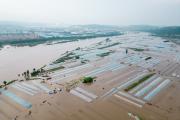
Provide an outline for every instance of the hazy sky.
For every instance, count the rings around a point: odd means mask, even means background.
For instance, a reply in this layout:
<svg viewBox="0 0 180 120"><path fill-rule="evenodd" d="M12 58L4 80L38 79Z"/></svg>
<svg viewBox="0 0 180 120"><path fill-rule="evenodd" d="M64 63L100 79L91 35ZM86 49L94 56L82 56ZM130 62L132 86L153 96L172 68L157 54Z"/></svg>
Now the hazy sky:
<svg viewBox="0 0 180 120"><path fill-rule="evenodd" d="M180 25L180 0L0 0L0 21L12 21L35 22L50 23L73 24L101 24L122 25L148 24L151 25Z"/></svg>

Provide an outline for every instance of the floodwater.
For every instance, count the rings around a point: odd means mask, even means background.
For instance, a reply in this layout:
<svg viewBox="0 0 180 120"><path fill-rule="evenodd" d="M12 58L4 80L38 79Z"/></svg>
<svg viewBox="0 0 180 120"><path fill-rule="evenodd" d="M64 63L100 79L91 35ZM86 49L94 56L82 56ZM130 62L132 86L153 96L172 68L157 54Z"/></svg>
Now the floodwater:
<svg viewBox="0 0 180 120"><path fill-rule="evenodd" d="M93 44L95 44L106 39L106 37L102 38L96 38L65 43L55 44L51 45L47 45L43 44L31 47L26 46L24 47L17 47L7 46L0 50L0 81L16 79L18 78L18 74L22 74L24 72L28 70L32 71L34 67L35 68L39 68L45 65L47 65L57 59L64 53L67 51L70 51L75 49L78 47L88 47ZM162 41L164 41L165 40L159 37L152 36L147 33L128 33L126 34L110 38L113 39L113 42L118 42L122 43L118 45L118 47L125 48L129 47L134 48L139 48L148 50L150 50L145 52L149 53L153 52L153 54L162 55L160 56L164 55L168 57L166 53L167 53L172 56L174 56L172 58L179 62L180 60L180 50L179 45L177 45L171 42L167 43ZM128 61L134 63L140 59L135 57L132 61ZM83 57L87 57L94 58L93 54L90 54L90 56L86 55ZM95 53L97 53L102 52L96 50Z"/></svg>
<svg viewBox="0 0 180 120"><path fill-rule="evenodd" d="M18 78L18 74L20 74L27 70L33 71L31 70L34 68L39 68L50 63L60 57L60 55L67 51L70 51L77 48L78 47L86 47L90 45L94 44L101 41L105 39L106 38L94 38L96 39L91 39L83 40L72 42L56 44L51 45L47 45L43 44L31 47L27 46L23 47L18 47L6 46L1 50L0 51L0 81L16 79Z"/></svg>

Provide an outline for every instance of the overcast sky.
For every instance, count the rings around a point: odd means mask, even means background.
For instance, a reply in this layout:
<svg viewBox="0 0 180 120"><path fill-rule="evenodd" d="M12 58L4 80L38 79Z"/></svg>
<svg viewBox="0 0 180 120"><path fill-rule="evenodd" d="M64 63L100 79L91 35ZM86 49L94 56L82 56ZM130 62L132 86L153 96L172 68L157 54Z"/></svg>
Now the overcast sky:
<svg viewBox="0 0 180 120"><path fill-rule="evenodd" d="M0 21L9 21L32 22L52 23L69 24L100 24L121 25L135 25L139 24L158 25L180 25L180 0L0 0Z"/></svg>

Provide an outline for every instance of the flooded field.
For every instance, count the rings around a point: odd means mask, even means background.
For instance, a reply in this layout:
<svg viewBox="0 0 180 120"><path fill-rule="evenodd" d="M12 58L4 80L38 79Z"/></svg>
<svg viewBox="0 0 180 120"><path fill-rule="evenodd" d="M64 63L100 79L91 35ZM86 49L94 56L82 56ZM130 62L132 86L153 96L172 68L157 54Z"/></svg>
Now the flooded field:
<svg viewBox="0 0 180 120"><path fill-rule="evenodd" d="M34 62L39 65L47 64L43 71L39 71L39 74L29 77L37 79L22 78L23 80L14 81L14 82L6 86L2 84L2 88L0 88L0 104L3 108L0 108L0 119L7 120L15 118L19 120L37 120L41 119L46 120L57 120L55 119L70 120L119 120L119 119L126 120L132 119L141 120L180 120L179 111L180 102L178 101L180 97L178 93L180 89L179 78L180 80L180 62L179 55L180 47L174 43L170 42L164 42L164 39L152 36L146 33L128 33L123 35L114 37L97 39L96 41L82 41L78 43L67 43L63 45L72 45L68 52L64 53L66 51L66 46L63 47L59 44L47 46L48 45L35 46L36 50L44 50L42 54L38 56L40 52L33 51L34 55L27 54L29 62L31 57L35 57L38 62L31 60L31 66ZM83 48L76 48L82 44ZM11 50L17 48L10 48L5 51ZM31 49L28 47L23 47L23 49ZM51 52L54 57L50 58ZM60 56L61 50L63 54ZM48 60L44 60L47 56ZM40 63L42 59L43 64Z"/></svg>
<svg viewBox="0 0 180 120"><path fill-rule="evenodd" d="M31 70L34 68L38 68L42 67L42 66L50 63L60 57L60 55L66 52L66 51L70 51L77 48L78 47L86 47L93 44L105 39L106 38L98 38L94 39L84 40L74 42L62 43L61 44L45 45L44 44L36 46L30 47L27 46L23 47L18 47L6 46L1 50L0 51L0 81L6 80L10 80L15 79L18 77L17 75L22 73L27 70Z"/></svg>

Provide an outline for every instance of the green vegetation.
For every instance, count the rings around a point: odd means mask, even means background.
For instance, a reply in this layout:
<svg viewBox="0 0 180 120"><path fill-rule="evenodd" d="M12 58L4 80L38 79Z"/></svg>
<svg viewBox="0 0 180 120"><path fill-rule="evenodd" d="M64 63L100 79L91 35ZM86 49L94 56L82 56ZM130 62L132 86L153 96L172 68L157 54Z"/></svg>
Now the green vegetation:
<svg viewBox="0 0 180 120"><path fill-rule="evenodd" d="M150 74L149 74L145 76L136 82L132 84L126 88L125 89L126 93L127 92L132 89L139 85L140 84L144 82L154 75L156 73L152 73Z"/></svg>
<svg viewBox="0 0 180 120"><path fill-rule="evenodd" d="M40 68L36 70L35 67L31 73L30 72L29 70L26 71L21 74L26 80L30 80L32 76L33 77L34 77L41 73L47 72L44 70L44 66L45 67L47 66L45 65ZM20 74L17 75L20 77Z"/></svg>
<svg viewBox="0 0 180 120"><path fill-rule="evenodd" d="M132 50L140 52L144 51L144 49L138 48L129 48Z"/></svg>
<svg viewBox="0 0 180 120"><path fill-rule="evenodd" d="M168 40L170 39L170 40L179 44L180 44L179 38L180 40L180 26L170 26L168 27L161 27L161 28L149 31L151 33L152 33L153 36L157 36L162 37Z"/></svg>
<svg viewBox="0 0 180 120"><path fill-rule="evenodd" d="M122 43L117 42L112 44L105 46L99 48L99 49L103 49L107 48L121 44Z"/></svg>
<svg viewBox="0 0 180 120"><path fill-rule="evenodd" d="M32 77L34 77L38 75L38 74L42 72L39 70L35 70L35 68L31 74Z"/></svg>
<svg viewBox="0 0 180 120"><path fill-rule="evenodd" d="M79 55L75 55L75 53L71 52L69 53L68 53L62 57L53 62L55 64L67 61L68 60L75 59L79 59L81 57Z"/></svg>
<svg viewBox="0 0 180 120"><path fill-rule="evenodd" d="M64 56L58 59L54 62L52 63L56 64L58 63L65 62L67 60L69 60L73 58L74 58L74 54L75 53L71 52L69 53L68 53Z"/></svg>
<svg viewBox="0 0 180 120"><path fill-rule="evenodd" d="M102 54L97 54L97 56L102 57L108 56L109 55L115 51L108 51L110 52L100 53Z"/></svg>
<svg viewBox="0 0 180 120"><path fill-rule="evenodd" d="M8 85L13 83L17 80L12 80L8 82L5 84Z"/></svg>
<svg viewBox="0 0 180 120"><path fill-rule="evenodd" d="M95 78L91 77L84 77L82 80L83 83L92 83Z"/></svg>
<svg viewBox="0 0 180 120"><path fill-rule="evenodd" d="M47 72L51 72L55 71L66 68L64 66L61 66L47 70Z"/></svg>
<svg viewBox="0 0 180 120"><path fill-rule="evenodd" d="M148 60L152 58L153 57L149 57L145 58L145 60Z"/></svg>
<svg viewBox="0 0 180 120"><path fill-rule="evenodd" d="M29 79L30 78L30 74L29 70L28 70L24 72L23 71L22 76L24 76L25 79ZM17 75L20 76L20 74Z"/></svg>
<svg viewBox="0 0 180 120"><path fill-rule="evenodd" d="M3 81L3 83L6 87L7 82L8 81Z"/></svg>
<svg viewBox="0 0 180 120"><path fill-rule="evenodd" d="M31 72L31 76L34 77L41 73L45 72L46 71L42 68L36 70L34 67L33 72Z"/></svg>
<svg viewBox="0 0 180 120"><path fill-rule="evenodd" d="M17 80L12 80L10 81L6 82L8 81L3 81L3 85L0 85L0 88L2 88L15 82Z"/></svg>

